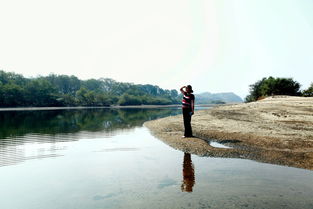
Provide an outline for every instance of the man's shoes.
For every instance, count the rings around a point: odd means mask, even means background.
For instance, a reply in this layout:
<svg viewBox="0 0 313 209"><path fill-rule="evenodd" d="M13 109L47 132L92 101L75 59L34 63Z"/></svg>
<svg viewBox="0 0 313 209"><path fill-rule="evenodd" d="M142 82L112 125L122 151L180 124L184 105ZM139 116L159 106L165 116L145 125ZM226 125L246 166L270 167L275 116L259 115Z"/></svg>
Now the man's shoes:
<svg viewBox="0 0 313 209"><path fill-rule="evenodd" d="M195 137L193 135L191 136L182 136L182 138L190 138Z"/></svg>

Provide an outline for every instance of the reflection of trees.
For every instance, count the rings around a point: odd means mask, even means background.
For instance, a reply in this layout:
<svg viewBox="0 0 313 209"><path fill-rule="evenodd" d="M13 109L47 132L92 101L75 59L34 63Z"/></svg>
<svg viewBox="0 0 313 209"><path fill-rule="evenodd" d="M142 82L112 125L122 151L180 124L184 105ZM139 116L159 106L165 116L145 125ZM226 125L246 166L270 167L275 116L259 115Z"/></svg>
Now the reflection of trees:
<svg viewBox="0 0 313 209"><path fill-rule="evenodd" d="M56 135L54 134L75 133L81 131L97 132L98 131L112 131L120 129L127 129L139 126L141 126L145 121L180 113L180 110L174 109L88 109L84 110L69 110L35 111L22 111L0 112L0 139L5 138L19 136L34 133Z"/></svg>
<svg viewBox="0 0 313 209"><path fill-rule="evenodd" d="M130 129L136 127L141 126L145 121L180 113L180 110L174 109L86 109L82 110L55 110L49 111L22 111L0 112L0 167L20 163L30 159L52 157L59 157L54 152L58 149L53 146L54 142L74 141L86 137L105 137L114 134L115 131ZM31 156L26 156L23 147L17 147L29 143L52 143L47 152Z"/></svg>
<svg viewBox="0 0 313 209"><path fill-rule="evenodd" d="M193 191L193 187L195 183L194 167L191 159L191 155L188 153L184 153L183 170L183 179L182 183L181 188L182 191L191 192Z"/></svg>

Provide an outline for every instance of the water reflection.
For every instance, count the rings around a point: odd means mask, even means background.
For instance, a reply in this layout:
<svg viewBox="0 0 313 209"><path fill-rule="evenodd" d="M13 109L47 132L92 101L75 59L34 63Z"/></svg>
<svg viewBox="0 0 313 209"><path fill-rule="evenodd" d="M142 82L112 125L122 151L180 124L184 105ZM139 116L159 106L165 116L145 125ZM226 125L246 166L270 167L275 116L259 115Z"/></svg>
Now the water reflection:
<svg viewBox="0 0 313 209"><path fill-rule="evenodd" d="M191 159L191 154L187 153L184 153L183 170L183 179L181 187L182 192L191 192L193 191L193 187L195 183L194 166Z"/></svg>
<svg viewBox="0 0 313 209"><path fill-rule="evenodd" d="M32 159L58 157L63 156L55 153L61 150L66 149L66 145L61 142L77 141L83 138L103 138L110 137L123 132L127 132L136 127L140 127L145 121L167 116L179 114L181 110L177 109L161 109L95 109L73 110L57 110L35 111L16 111L0 112L0 166L16 164Z"/></svg>
<svg viewBox="0 0 313 209"><path fill-rule="evenodd" d="M53 135L58 134L75 133L83 131L93 132L104 131L108 132L120 129L127 129L140 126L146 121L171 115L175 115L180 113L180 109L86 109L84 110L57 110L35 111L14 111L0 112L0 139L9 138L16 136L23 136L32 133Z"/></svg>
<svg viewBox="0 0 313 209"><path fill-rule="evenodd" d="M118 131L130 130L128 134L121 133L109 138L92 138L107 133L107 129L100 129L100 131L91 131L86 128L72 134L62 133L53 134L35 133L30 132L25 135L16 137L21 139L14 145L14 139L9 136L5 140L12 140L12 143L6 142L7 152L21 153L14 159L11 154L3 155L9 163L20 163L15 166L0 167L0 209L18 209L16 208L47 209L64 208L68 209L113 208L125 208L130 209L147 208L152 209L161 208L288 208L312 209L313 177L312 171L260 163L250 160L203 157L188 154L172 149L151 135L147 128L114 129ZM31 160L20 165L21 160L28 160L40 157L42 160ZM10 159L20 161L18 162L8 161ZM79 137L89 137L89 139L83 139ZM81 127L87 127L81 122Z"/></svg>

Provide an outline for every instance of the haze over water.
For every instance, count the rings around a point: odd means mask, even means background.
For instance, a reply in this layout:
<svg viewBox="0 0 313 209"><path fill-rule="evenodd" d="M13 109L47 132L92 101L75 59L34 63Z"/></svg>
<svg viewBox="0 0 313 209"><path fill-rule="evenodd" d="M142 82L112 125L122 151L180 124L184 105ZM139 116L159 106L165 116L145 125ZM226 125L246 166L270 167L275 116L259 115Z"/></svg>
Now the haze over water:
<svg viewBox="0 0 313 209"><path fill-rule="evenodd" d="M150 134L149 130L142 126L144 121L166 116L180 114L180 109L93 109L91 110L60 110L38 111L0 112L0 208L11 209L31 209L80 208L84 209L105 208L260 208L313 208L312 194L313 190L313 172L308 170L287 167L261 163L249 160L201 157L181 152L166 145Z"/></svg>

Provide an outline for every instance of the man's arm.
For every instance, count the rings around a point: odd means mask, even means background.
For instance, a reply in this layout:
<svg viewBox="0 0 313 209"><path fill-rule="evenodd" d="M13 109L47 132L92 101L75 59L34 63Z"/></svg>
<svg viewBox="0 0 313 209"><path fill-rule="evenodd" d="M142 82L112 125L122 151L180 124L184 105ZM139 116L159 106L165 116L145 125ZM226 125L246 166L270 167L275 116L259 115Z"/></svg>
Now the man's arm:
<svg viewBox="0 0 313 209"><path fill-rule="evenodd" d="M180 92L183 94L185 94L185 91L183 89L187 87L185 86L184 86L180 88Z"/></svg>
<svg viewBox="0 0 313 209"><path fill-rule="evenodd" d="M194 100L191 100L192 113L194 114Z"/></svg>

